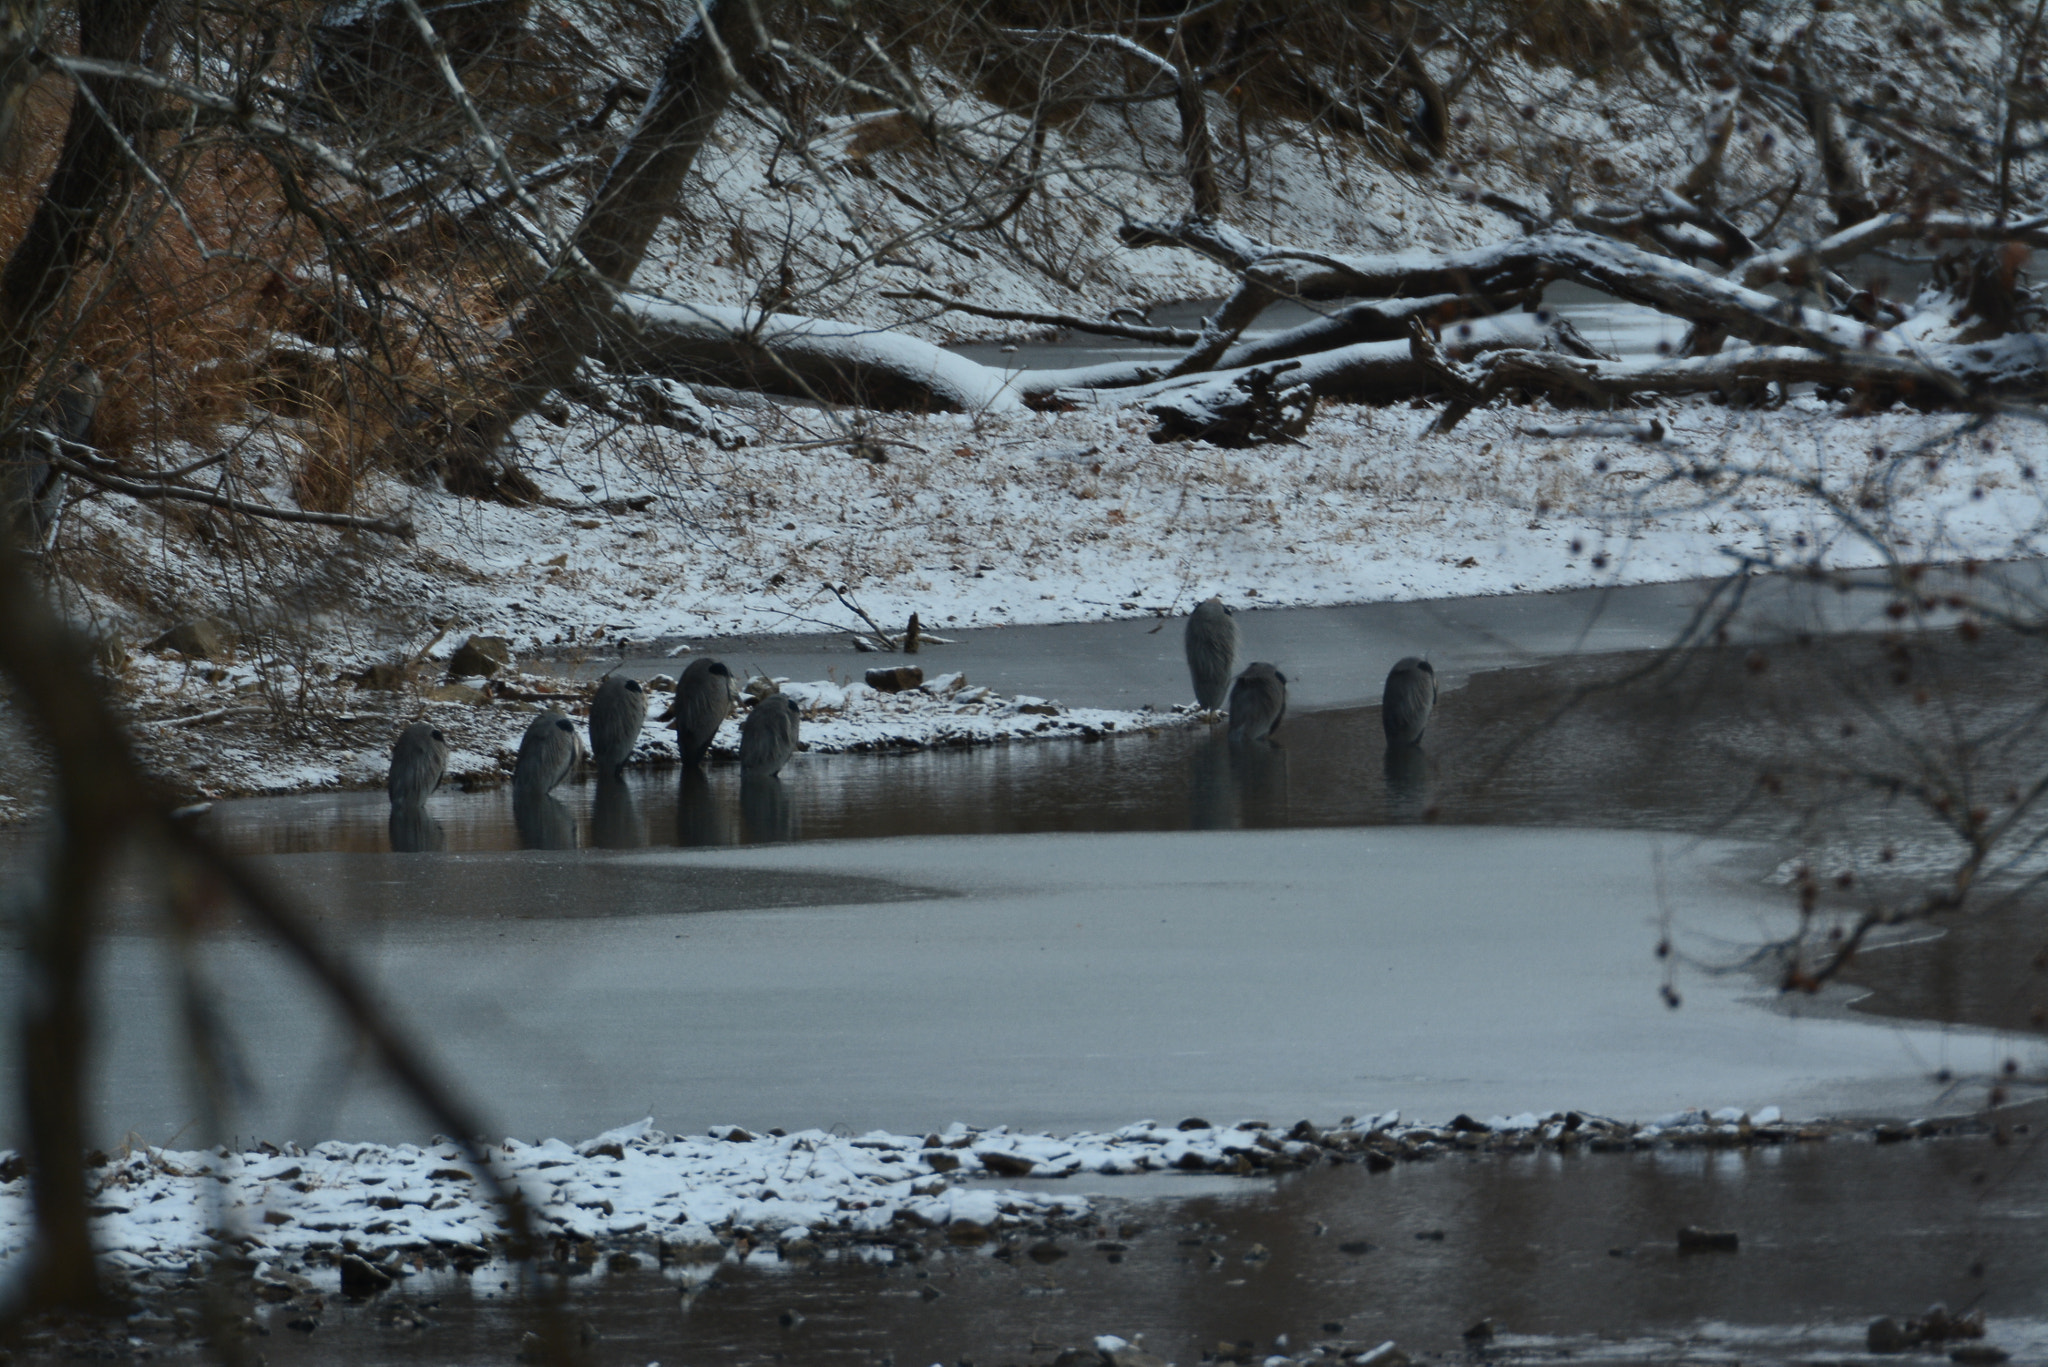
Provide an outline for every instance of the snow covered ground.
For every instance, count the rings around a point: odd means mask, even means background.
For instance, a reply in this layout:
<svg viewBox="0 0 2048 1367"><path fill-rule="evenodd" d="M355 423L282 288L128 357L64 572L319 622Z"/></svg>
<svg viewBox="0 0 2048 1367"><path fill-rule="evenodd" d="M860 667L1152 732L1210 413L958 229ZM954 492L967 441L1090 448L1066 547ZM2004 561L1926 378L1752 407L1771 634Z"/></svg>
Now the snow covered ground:
<svg viewBox="0 0 2048 1367"><path fill-rule="evenodd" d="M1395 1114L1343 1118L1331 1126L1138 1122L1111 1132L1056 1137L954 1126L922 1137L877 1131L852 1136L816 1130L761 1136L727 1125L694 1137L663 1134L648 1120L576 1144L508 1140L486 1149L491 1171L528 1203L541 1238L593 1245L593 1252L645 1249L664 1262L716 1264L741 1242L798 1257L826 1238L884 1244L931 1229L963 1243L1046 1227L1086 1215L1091 1201L1047 1187L1005 1188L1002 1179L1157 1173L1267 1173L1341 1156L1376 1162L1482 1148L1626 1149L1678 1145L1731 1147L1827 1138L1838 1126L1786 1123L1774 1107L1752 1114L1730 1109L1673 1113L1639 1125L1559 1112L1418 1125ZM424 1259L483 1262L499 1251L506 1225L477 1166L459 1147L443 1141L426 1146L329 1143L243 1151L136 1148L103 1162L93 1178L96 1239L114 1270L175 1272L231 1249L256 1262L258 1281L282 1277L285 1263L347 1248L395 1272L424 1269ZM0 1183L0 1279L29 1245L31 1216L25 1177ZM1933 1122L1900 1133L1938 1133L1956 1122Z"/></svg>
<svg viewBox="0 0 2048 1367"><path fill-rule="evenodd" d="M607 643L721 633L860 627L821 584L846 584L871 616L894 627L918 610L930 628L1182 612L1211 593L1272 606L1428 598L1686 578L1731 570L1733 554L1849 567L1878 563L1880 552L1845 529L1836 510L1882 493L1884 525L1908 557L1995 558L2040 553L2048 443L2037 423L2011 418L1900 473L1872 453L1905 450L1963 427L1954 415L1838 419L1815 403L1764 415L1691 404L1630 415L1664 424L1664 442L1525 434L1527 428L1575 429L1571 416L1513 410L1476 414L1449 437L1423 436L1433 411L1329 406L1301 446L1239 450L1148 441L1144 416L1123 411L904 419L871 429L902 442L879 467L835 449L766 444L724 455L667 509L569 522L553 510L480 509L437 498L417 499L422 554L458 557L488 573L487 583L445 586L433 600L523 642L604 650ZM591 480L620 476L599 432L574 428L529 436L565 501ZM1705 488L1685 477L1693 465L1738 469Z"/></svg>

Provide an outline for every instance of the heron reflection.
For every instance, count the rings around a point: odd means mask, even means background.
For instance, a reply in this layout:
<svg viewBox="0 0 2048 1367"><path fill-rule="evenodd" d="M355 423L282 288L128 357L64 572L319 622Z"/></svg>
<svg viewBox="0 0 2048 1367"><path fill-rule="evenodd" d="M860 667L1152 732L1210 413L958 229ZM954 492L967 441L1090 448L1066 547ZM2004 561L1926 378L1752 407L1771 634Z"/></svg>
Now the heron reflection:
<svg viewBox="0 0 2048 1367"><path fill-rule="evenodd" d="M1283 825L1289 818L1288 751L1272 741L1231 742L1225 734L1215 734L1192 746L1188 756L1189 827L1200 831Z"/></svg>
<svg viewBox="0 0 2048 1367"><path fill-rule="evenodd" d="M622 777L601 768L598 775L592 818L592 840L597 847L607 849L628 849L645 847L649 843L646 822L633 789Z"/></svg>
<svg viewBox="0 0 2048 1367"><path fill-rule="evenodd" d="M566 805L546 792L521 791L515 788L513 808L515 825L521 849L572 850L578 848L578 834L575 819Z"/></svg>
<svg viewBox="0 0 2048 1367"><path fill-rule="evenodd" d="M1386 794L1386 808L1389 821L1397 823L1415 823L1423 821L1428 804L1429 765L1427 752L1418 745L1395 744L1386 747L1383 765Z"/></svg>
<svg viewBox="0 0 2048 1367"><path fill-rule="evenodd" d="M686 765L681 769L676 800L675 844L686 847L734 845L738 842L730 805L720 801L704 771L694 765Z"/></svg>
<svg viewBox="0 0 2048 1367"><path fill-rule="evenodd" d="M391 850L400 853L446 852L447 836L442 824L417 804L395 804L390 811L388 827Z"/></svg>
<svg viewBox="0 0 2048 1367"><path fill-rule="evenodd" d="M740 812L745 838L750 843L788 842L796 838L798 825L792 795L780 777L772 774L745 773L741 779Z"/></svg>

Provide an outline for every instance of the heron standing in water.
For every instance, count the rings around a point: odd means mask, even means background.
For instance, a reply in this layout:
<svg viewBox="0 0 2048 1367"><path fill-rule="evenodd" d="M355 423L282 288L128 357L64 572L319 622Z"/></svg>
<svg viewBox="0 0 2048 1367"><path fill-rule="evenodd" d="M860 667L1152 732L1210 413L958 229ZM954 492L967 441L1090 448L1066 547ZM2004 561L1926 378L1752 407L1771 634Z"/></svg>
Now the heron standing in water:
<svg viewBox="0 0 2048 1367"><path fill-rule="evenodd" d="M442 731L424 720L406 727L397 738L392 753L386 787L391 804L395 807L417 806L437 789L445 775L450 749Z"/></svg>
<svg viewBox="0 0 2048 1367"><path fill-rule="evenodd" d="M707 657L694 660L683 672L670 707L659 720L673 725L677 734L677 745L685 766L694 766L701 763L718 729L734 708L733 677L725 664Z"/></svg>
<svg viewBox="0 0 2048 1367"><path fill-rule="evenodd" d="M1184 649L1198 703L1203 710L1213 712L1223 707L1230 684L1238 645L1238 630L1231 612L1218 597L1213 596L1198 605L1189 616L1184 633Z"/></svg>
<svg viewBox="0 0 2048 1367"><path fill-rule="evenodd" d="M610 776L618 776L634 750L649 710L646 694L639 680L614 674L602 682L593 701L588 723L591 754L601 773Z"/></svg>
<svg viewBox="0 0 2048 1367"><path fill-rule="evenodd" d="M551 709L535 719L523 735L514 769L513 784L515 798L545 796L572 773L583 752L583 745L573 722L558 710Z"/></svg>
<svg viewBox="0 0 2048 1367"><path fill-rule="evenodd" d="M1420 743L1432 716L1439 688L1432 665L1421 657L1406 657L1397 662L1387 677L1383 692L1382 715L1383 729L1389 746L1414 746Z"/></svg>
<svg viewBox="0 0 2048 1367"><path fill-rule="evenodd" d="M1266 739L1278 728L1284 718L1286 709L1286 678L1273 664L1264 662L1254 662L1246 667L1231 687L1228 703L1229 728L1228 739L1233 742Z"/></svg>
<svg viewBox="0 0 2048 1367"><path fill-rule="evenodd" d="M778 692L760 699L741 725L739 750L743 776L773 776L781 770L798 748L801 710L793 698Z"/></svg>

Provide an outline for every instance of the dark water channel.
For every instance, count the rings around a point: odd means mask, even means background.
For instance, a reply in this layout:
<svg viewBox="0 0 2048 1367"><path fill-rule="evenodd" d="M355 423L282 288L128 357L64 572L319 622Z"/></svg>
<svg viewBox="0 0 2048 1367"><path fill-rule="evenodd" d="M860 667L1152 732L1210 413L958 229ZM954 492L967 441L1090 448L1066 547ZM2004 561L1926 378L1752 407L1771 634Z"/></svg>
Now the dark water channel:
<svg viewBox="0 0 2048 1367"><path fill-rule="evenodd" d="M595 1332L587 1359L601 1363L1049 1364L1061 1350L1114 1332L1169 1360L1194 1365L1225 1349L1241 1362L1333 1341L1368 1347L1391 1338L1412 1356L1495 1361L1832 1362L1862 1359L1864 1329L1876 1317L1917 1315L1935 1302L1984 1312L1990 1341L2029 1363L2048 1351L2048 1172L2036 1136L2021 1133L2007 1146L1963 1138L1884 1147L1851 1141L1744 1152L1451 1158L1370 1175L1362 1167L1322 1168L1278 1179L1132 1178L1099 1204L1093 1225L1030 1257L1030 1240L968 1248L930 1246L916 1260L878 1256L785 1262L770 1250L726 1265L689 1288L651 1267L597 1272L569 1283L566 1313ZM288 1332L278 1311L261 1351L272 1365L507 1360L538 1317L488 1270L474 1278L418 1278L394 1314L395 1292L364 1308L331 1301L313 1333ZM1738 1253L1679 1254L1673 1233L1687 1223L1739 1234ZM1463 1332L1484 1318L1494 1321L1494 1339L1470 1344Z"/></svg>
<svg viewBox="0 0 2048 1367"><path fill-rule="evenodd" d="M2037 683L2048 671L2048 646L2023 635L1939 633L1895 640L1865 635L1702 651L1679 663L1639 651L1478 673L1443 697L1424 748L1388 752L1373 706L1296 713L1271 744L1231 745L1211 727L1166 728L1149 735L892 756L800 756L778 781L742 783L734 765L636 772L625 782L566 786L539 822L500 791L436 796L427 823L394 831L381 793L330 794L221 803L207 819L232 848L250 854L365 853L420 846L454 852L707 846L938 835L1348 827L1408 824L1645 829L1759 842L1782 882L1800 859L1812 862L1833 901L1854 907L1911 898L1951 877L1968 848L1940 807L1998 812L2048 764L2048 704ZM2034 957L2048 942L2029 882L2048 866L2032 849L2048 821L2020 819L1984 871L1981 910L1941 922L1941 938L1865 958L1854 976L1876 992L1863 1008L1896 1015L2039 1032L2048 981ZM532 914L555 917L574 894L537 895ZM552 883L575 870L552 867L523 875ZM778 902L753 873L750 897Z"/></svg>

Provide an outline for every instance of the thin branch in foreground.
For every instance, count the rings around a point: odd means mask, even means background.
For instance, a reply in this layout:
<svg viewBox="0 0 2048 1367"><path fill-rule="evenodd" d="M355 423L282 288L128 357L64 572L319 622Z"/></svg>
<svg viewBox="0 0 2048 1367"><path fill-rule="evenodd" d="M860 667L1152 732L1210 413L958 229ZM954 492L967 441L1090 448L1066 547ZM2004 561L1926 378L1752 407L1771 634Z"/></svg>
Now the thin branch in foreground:
<svg viewBox="0 0 2048 1367"><path fill-rule="evenodd" d="M187 486L132 480L108 473L63 455L52 455L52 464L73 476L105 490L139 499L165 499L198 503L231 512L291 523L329 526L404 538L412 537L414 529L409 521L398 517L370 518L347 514L277 508Z"/></svg>

